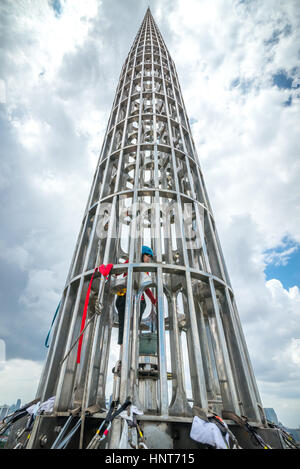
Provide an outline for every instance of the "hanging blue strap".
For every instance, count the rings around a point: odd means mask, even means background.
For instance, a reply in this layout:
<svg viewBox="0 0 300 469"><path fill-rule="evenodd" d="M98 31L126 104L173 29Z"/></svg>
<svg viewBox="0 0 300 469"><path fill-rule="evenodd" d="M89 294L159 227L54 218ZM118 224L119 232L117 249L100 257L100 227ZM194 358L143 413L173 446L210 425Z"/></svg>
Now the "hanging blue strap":
<svg viewBox="0 0 300 469"><path fill-rule="evenodd" d="M61 301L60 301L57 307L56 311L52 320L52 322L48 333L45 341L45 347L48 348L49 348L49 344L48 343L51 331L56 318L57 314L59 310Z"/></svg>

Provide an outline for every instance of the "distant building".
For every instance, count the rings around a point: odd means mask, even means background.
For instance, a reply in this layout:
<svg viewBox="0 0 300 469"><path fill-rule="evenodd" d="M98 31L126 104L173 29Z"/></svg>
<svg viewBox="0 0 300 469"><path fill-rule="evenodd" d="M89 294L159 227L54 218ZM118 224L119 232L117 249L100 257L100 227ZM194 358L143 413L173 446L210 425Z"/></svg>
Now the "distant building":
<svg viewBox="0 0 300 469"><path fill-rule="evenodd" d="M21 400L19 398L16 403L17 404L12 404L9 409L9 414L10 414L16 411L20 408L21 404Z"/></svg>
<svg viewBox="0 0 300 469"><path fill-rule="evenodd" d="M297 429L288 428L280 422L278 420L277 414L273 408L264 408L267 420L282 428L290 434L297 443L299 443L300 441L300 427Z"/></svg>
<svg viewBox="0 0 300 469"><path fill-rule="evenodd" d="M21 406L21 399L18 399L16 403L10 406L6 404L2 405L0 405L0 421L8 415L14 412L20 408Z"/></svg>
<svg viewBox="0 0 300 469"><path fill-rule="evenodd" d="M279 425L279 423L277 415L274 409L272 408L264 408L264 409L266 416L267 420L275 424L275 425Z"/></svg>
<svg viewBox="0 0 300 469"><path fill-rule="evenodd" d="M0 406L0 421L2 420L8 415L10 407L8 405L4 404L5 405Z"/></svg>

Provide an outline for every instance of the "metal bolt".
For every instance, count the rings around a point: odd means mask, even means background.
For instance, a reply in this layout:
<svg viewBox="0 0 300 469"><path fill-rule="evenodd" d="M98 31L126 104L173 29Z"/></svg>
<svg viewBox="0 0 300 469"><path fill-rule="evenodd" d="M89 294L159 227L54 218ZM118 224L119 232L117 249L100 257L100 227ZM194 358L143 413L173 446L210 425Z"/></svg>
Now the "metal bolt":
<svg viewBox="0 0 300 469"><path fill-rule="evenodd" d="M42 435L40 438L40 446L43 447L45 446L48 440L46 435Z"/></svg>

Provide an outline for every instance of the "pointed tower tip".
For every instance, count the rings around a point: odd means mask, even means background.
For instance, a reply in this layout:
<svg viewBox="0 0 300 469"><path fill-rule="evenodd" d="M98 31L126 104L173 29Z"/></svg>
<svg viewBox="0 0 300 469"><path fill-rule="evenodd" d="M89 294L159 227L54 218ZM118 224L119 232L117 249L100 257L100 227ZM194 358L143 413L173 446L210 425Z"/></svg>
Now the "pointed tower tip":
<svg viewBox="0 0 300 469"><path fill-rule="evenodd" d="M150 6L148 6L146 12L144 16L144 22L148 16L151 16L152 18L152 12L151 14Z"/></svg>

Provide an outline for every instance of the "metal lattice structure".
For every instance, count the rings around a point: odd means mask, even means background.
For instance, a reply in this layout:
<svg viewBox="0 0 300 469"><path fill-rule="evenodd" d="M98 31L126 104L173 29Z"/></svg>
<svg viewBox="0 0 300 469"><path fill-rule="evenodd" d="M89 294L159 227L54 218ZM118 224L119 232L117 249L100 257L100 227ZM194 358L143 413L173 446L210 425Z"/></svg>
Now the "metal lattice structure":
<svg viewBox="0 0 300 469"><path fill-rule="evenodd" d="M193 405L221 414L224 409L245 416L260 425L264 418L261 403L223 256L181 92L175 66L151 13L148 9L122 70L96 171L56 322L54 333L37 394L44 401L55 395L54 416L65 417L76 407L81 407L81 416L88 407L98 406L98 417L103 414L108 399L107 382L113 378L113 398L123 403L128 395L134 404L143 411L144 431L150 435L155 425L166 447L172 447L172 438L166 436L167 423L191 424ZM108 367L110 354L113 347L112 333L118 326L113 286L114 274L127 273L127 287L121 373L113 375ZM144 323L152 326L152 350L141 352L141 346L149 336L139 329L139 304L142 293L150 286L158 300L156 318L146 311ZM87 316L88 324L83 336L81 362L76 364L76 347L71 348L80 332L81 319L89 283L93 274L92 295ZM116 449L120 438L121 422L116 419L108 446ZM151 246L155 254L153 261L146 265L141 262L141 245ZM94 268L113 263L111 274L107 280ZM79 447L85 447L87 439L82 426ZM36 428L31 447L35 446L39 432Z"/></svg>

